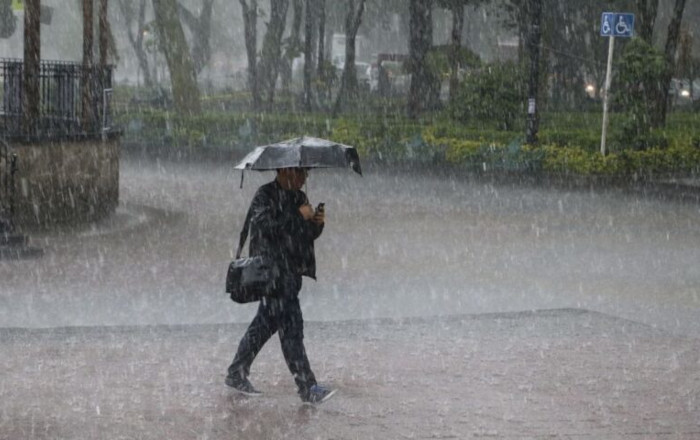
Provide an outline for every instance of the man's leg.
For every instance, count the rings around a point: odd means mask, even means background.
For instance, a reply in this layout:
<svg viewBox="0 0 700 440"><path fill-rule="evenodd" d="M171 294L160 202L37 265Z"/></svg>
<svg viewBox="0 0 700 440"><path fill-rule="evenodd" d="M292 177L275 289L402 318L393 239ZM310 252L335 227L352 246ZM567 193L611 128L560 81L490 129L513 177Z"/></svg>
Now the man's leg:
<svg viewBox="0 0 700 440"><path fill-rule="evenodd" d="M264 299L260 304L257 313L240 342L237 352L232 363L228 369L228 376L235 381L247 379L251 366L255 358L264 345L277 330L277 321L271 316L270 309L269 299Z"/></svg>
<svg viewBox="0 0 700 440"><path fill-rule="evenodd" d="M293 375L296 383L299 389L300 394L306 393L310 387L316 384L316 380L307 357L303 341L304 336L303 331L303 319L298 297L298 292L301 286L301 278L291 280L283 297L281 298L282 302L281 314L279 318L279 336L284 357L290 371Z"/></svg>

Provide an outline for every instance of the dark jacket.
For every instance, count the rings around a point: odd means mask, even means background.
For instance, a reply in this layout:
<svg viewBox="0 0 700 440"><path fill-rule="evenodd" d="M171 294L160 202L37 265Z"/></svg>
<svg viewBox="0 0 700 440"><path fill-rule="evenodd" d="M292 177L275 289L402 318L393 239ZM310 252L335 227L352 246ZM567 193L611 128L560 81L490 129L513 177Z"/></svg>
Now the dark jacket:
<svg viewBox="0 0 700 440"><path fill-rule="evenodd" d="M248 214L250 218L250 236L249 255L254 256L263 256L277 266L280 271L291 271L297 274L315 278L315 266L314 240L319 237L323 230L323 225L318 225L310 221L305 220L299 212L299 207L307 202L306 194L302 191L290 190L284 190L276 180L260 187L253 198Z"/></svg>

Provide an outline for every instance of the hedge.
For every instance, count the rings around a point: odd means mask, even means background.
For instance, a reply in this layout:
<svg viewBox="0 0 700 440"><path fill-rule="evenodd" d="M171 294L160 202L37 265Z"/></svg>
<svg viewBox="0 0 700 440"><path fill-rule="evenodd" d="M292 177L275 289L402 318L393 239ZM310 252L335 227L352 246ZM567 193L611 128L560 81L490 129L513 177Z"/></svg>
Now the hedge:
<svg viewBox="0 0 700 440"><path fill-rule="evenodd" d="M248 151L252 146L299 136L303 134L327 138L357 147L360 154L365 160L441 163L474 171L495 171L500 170L568 174L588 176L652 176L664 174L700 173L700 135L697 115L681 115L678 120L671 120L665 132L659 132L654 135L664 140L658 146L641 150L625 148L623 140L611 141L611 152L604 157L598 152L599 133L579 125L567 130L568 124L550 122L550 126L563 128L541 130L539 147L525 146L516 133L502 131L493 126L457 124L447 119L436 118L420 121L411 121L399 115L386 114L379 116L372 114L333 119L326 115L211 112L185 118L163 110L149 110L118 116L125 130L124 143L177 148L215 148L241 152Z"/></svg>

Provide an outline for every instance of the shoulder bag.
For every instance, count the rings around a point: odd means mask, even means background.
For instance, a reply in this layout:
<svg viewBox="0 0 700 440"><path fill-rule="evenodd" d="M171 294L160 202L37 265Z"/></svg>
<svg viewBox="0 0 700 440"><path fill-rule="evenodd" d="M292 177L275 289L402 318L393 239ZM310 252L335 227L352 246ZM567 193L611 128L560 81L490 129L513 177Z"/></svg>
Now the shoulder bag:
<svg viewBox="0 0 700 440"><path fill-rule="evenodd" d="M251 214L249 210L240 235L236 257L229 265L226 280L226 291L234 302L242 304L261 300L263 297L271 295L275 288L276 280L275 271L273 265L262 256L252 256L241 258L241 253L248 235Z"/></svg>

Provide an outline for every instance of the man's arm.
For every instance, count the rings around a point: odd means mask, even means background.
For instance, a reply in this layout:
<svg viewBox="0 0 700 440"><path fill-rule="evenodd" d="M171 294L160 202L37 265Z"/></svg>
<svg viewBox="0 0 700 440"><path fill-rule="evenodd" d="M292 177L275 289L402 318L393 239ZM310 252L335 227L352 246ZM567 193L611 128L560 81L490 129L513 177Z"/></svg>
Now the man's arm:
<svg viewBox="0 0 700 440"><path fill-rule="evenodd" d="M278 208L273 197L261 188L256 194L251 204L251 220L265 235L272 236L271 238L279 239L285 232L294 235L305 237L314 241L321 233L323 228L323 224L318 222L312 207L307 204L301 206L297 212L284 212Z"/></svg>

